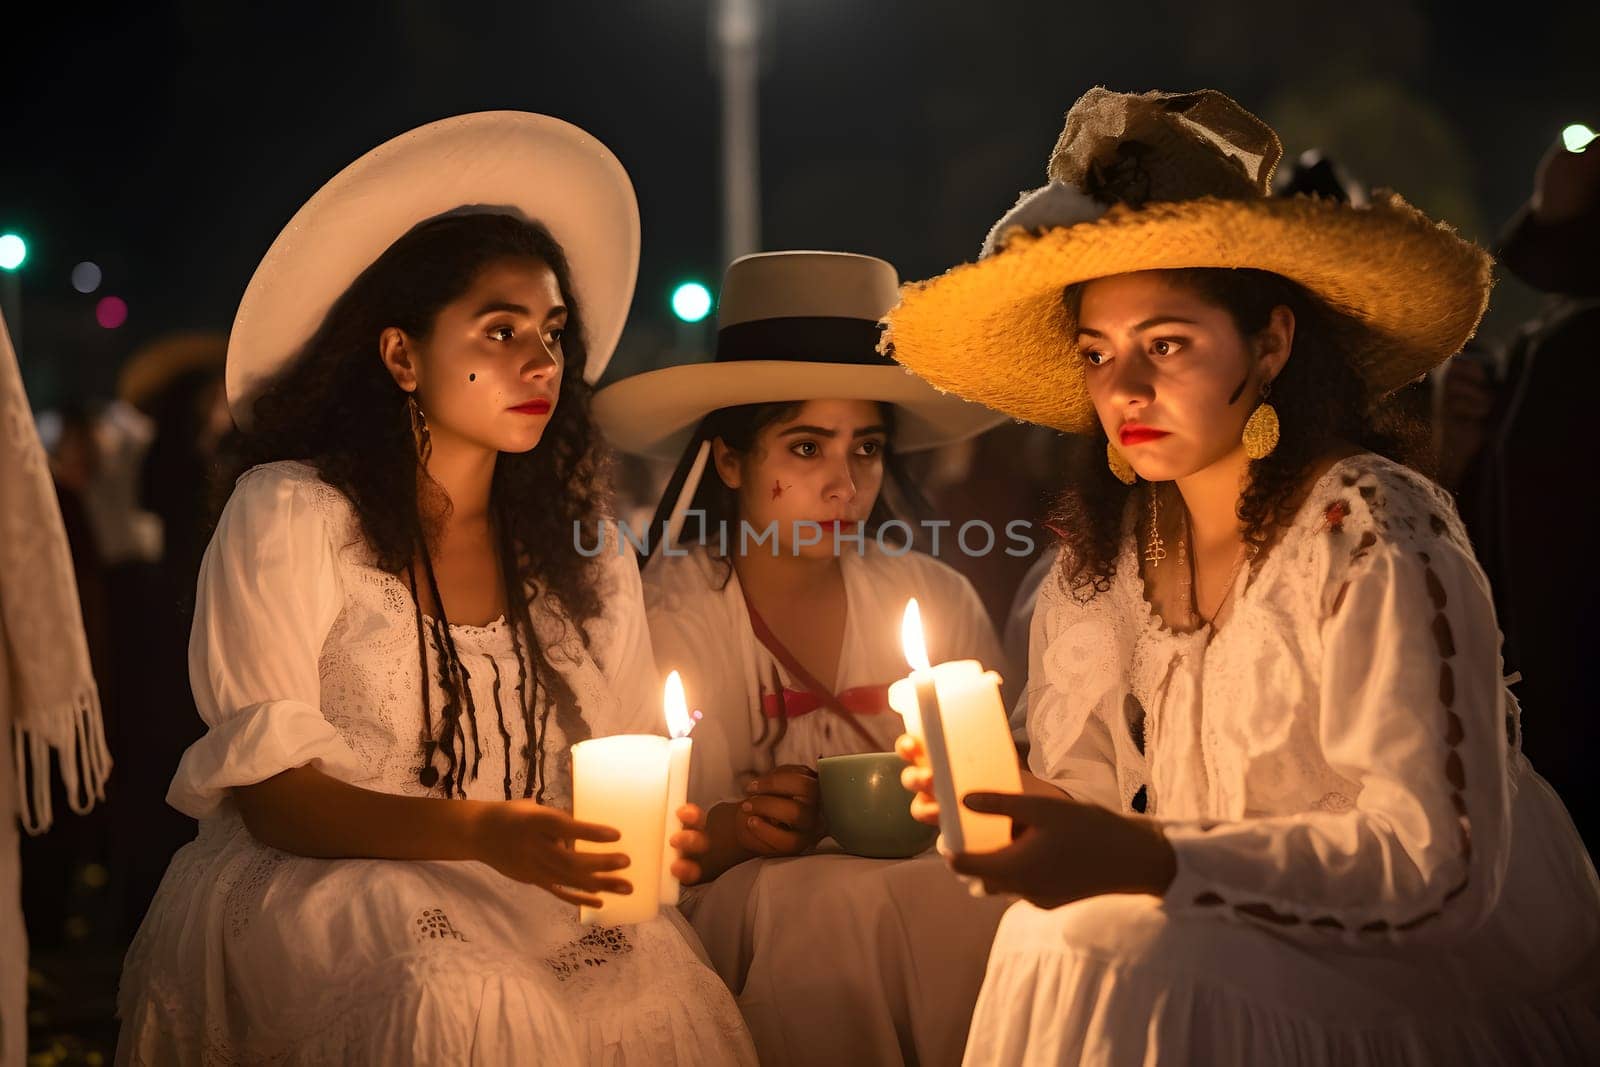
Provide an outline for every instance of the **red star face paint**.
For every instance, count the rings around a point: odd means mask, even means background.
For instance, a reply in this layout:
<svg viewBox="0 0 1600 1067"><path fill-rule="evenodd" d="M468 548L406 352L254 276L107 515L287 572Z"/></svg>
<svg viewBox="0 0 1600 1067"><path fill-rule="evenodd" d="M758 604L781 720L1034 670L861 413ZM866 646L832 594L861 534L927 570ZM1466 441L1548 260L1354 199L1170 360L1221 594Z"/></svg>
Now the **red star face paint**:
<svg viewBox="0 0 1600 1067"><path fill-rule="evenodd" d="M782 486L779 482L775 480L771 492L771 499L776 500L781 497L786 487Z"/></svg>

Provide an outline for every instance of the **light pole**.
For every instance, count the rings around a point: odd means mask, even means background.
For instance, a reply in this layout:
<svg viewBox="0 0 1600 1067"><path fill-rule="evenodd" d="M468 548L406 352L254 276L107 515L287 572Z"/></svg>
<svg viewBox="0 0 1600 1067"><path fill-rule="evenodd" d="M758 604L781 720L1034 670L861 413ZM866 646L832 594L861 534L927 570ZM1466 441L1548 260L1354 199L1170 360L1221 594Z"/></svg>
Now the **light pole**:
<svg viewBox="0 0 1600 1067"><path fill-rule="evenodd" d="M760 249L758 77L761 28L760 5L764 0L714 0L714 34L722 92L723 264Z"/></svg>

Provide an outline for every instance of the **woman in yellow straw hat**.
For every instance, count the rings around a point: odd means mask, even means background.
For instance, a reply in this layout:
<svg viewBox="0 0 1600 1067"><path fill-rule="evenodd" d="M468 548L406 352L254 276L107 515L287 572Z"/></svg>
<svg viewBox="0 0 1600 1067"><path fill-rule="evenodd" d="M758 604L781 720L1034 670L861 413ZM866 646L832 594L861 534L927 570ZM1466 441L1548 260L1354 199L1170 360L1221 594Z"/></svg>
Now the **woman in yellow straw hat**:
<svg viewBox="0 0 1600 1067"><path fill-rule="evenodd" d="M661 732L663 724L636 564L617 552L592 561L579 554L571 529L604 513L589 395L621 332L637 269L639 221L632 186L616 157L584 131L548 116L495 111L434 122L377 147L329 181L279 234L245 292L229 342L225 383L244 465L200 568L189 672L207 732L184 753L167 800L200 821L199 838L176 855L127 957L119 1001L121 1063L474 1064L754 1063L738 1009L676 916L626 926L582 926L576 905L600 906L599 890L629 892L627 858L613 850L577 853L574 841L617 841L616 830L573 819L570 746L590 735Z"/></svg>
<svg viewBox="0 0 1600 1067"><path fill-rule="evenodd" d="M1025 196L991 233L980 261L903 291L885 335L898 360L937 386L1038 423L1103 440L1105 465L1069 484L1060 504L1061 564L1042 589L1032 623L1026 719L1031 748L1024 796L968 795L968 806L1013 817L1017 840L997 853L953 856L954 869L1026 898L1007 913L996 940L966 1053L968 1064L1595 1062L1600 1053L1600 885L1560 801L1520 754L1518 707L1503 678L1490 593L1447 494L1392 457L1374 425L1374 401L1449 357L1474 331L1488 298L1488 257L1392 196L1362 208L1316 199L1267 197L1280 143L1267 126L1218 92L1129 95L1094 89L1071 109L1043 188ZM923 818L936 813L924 768L905 770Z"/></svg>

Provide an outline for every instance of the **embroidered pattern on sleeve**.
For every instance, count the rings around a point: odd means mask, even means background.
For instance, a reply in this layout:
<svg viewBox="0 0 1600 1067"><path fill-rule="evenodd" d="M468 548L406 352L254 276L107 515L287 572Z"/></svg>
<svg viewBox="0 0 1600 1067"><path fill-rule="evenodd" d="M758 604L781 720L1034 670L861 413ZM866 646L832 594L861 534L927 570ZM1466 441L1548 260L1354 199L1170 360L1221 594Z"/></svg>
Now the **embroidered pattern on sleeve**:
<svg viewBox="0 0 1600 1067"><path fill-rule="evenodd" d="M1439 906L1394 924L1380 918L1355 927L1355 933L1369 935L1411 931L1441 916L1445 908L1469 888L1472 847L1472 824L1465 798L1465 768L1458 748L1465 736L1464 723L1454 709L1456 691L1453 661L1457 651L1446 608L1448 598L1427 550L1415 548L1416 555L1423 565L1423 592L1434 612L1429 628L1437 656L1439 713L1443 718L1444 750L1439 767L1448 787L1459 826L1458 851L1466 872L1461 881L1442 896ZM1339 537L1353 513L1348 494L1353 491L1362 500L1372 527L1363 531L1349 554L1349 568L1328 609L1329 618L1337 614L1344 603L1354 569L1373 552L1381 533L1416 544L1422 536L1466 544L1465 533L1441 516L1450 513L1448 503L1431 483L1410 486L1420 503L1426 500L1430 506L1425 517L1391 510L1374 471L1367 467L1343 473L1339 479L1345 495L1332 499L1322 509L1318 533ZM1283 927L1302 925L1335 932L1347 932L1351 927L1333 914L1308 918L1261 902L1231 902L1215 891L1198 894L1192 903L1205 908L1227 907L1241 917ZM1201 825L1202 832L1214 829L1220 822ZM1341 810L1337 804L1323 810Z"/></svg>

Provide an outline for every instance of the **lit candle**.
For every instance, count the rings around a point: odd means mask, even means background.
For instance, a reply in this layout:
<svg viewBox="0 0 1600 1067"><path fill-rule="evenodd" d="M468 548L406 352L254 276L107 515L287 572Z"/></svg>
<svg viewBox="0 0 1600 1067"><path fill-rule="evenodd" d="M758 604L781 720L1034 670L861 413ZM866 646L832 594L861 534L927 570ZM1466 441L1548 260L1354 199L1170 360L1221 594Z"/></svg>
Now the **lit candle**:
<svg viewBox="0 0 1600 1067"><path fill-rule="evenodd" d="M657 917L661 885L662 834L665 826L668 782L668 738L650 735L617 735L581 741L571 747L574 790L574 818L613 827L622 834L618 842L574 842L577 852L625 852L630 865L618 873L632 884L632 894L599 893L602 908L580 907L580 921L586 924L600 922L609 925L642 922Z"/></svg>
<svg viewBox="0 0 1600 1067"><path fill-rule="evenodd" d="M907 604L902 631L903 646L913 673L890 686L890 705L903 716L908 733L918 738L928 757L940 810L940 830L946 847L951 851L986 852L1004 847L1012 842L1010 817L970 811L959 800L972 792L1020 793L1021 783L1016 751L999 691L1000 677L973 659L930 665L916 599Z"/></svg>
<svg viewBox="0 0 1600 1067"><path fill-rule="evenodd" d="M661 871L660 901L662 905L675 905L679 899L679 882L671 872L671 866L676 857L676 852L671 843L671 836L684 828L676 813L685 804L692 745L692 740L689 735L695 723L689 713L683 685L679 673L675 670L668 675L664 691L664 711L670 738L665 819L666 831L664 835Z"/></svg>

